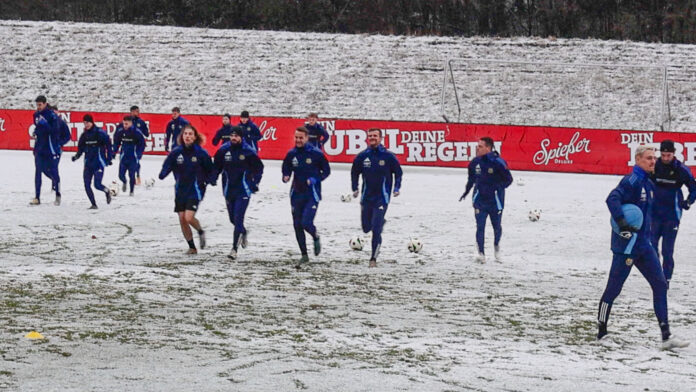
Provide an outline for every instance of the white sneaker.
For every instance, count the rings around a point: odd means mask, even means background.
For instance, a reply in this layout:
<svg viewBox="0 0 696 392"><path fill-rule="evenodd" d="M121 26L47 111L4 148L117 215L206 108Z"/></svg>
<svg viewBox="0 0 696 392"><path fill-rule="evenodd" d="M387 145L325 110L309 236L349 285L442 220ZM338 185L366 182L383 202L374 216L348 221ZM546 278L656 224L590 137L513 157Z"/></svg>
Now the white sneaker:
<svg viewBox="0 0 696 392"><path fill-rule="evenodd" d="M502 263L502 259L500 251L500 246L495 246L494 249L494 260L499 263Z"/></svg>
<svg viewBox="0 0 696 392"><path fill-rule="evenodd" d="M671 336L666 340L663 340L662 343L661 349L664 350L671 350L677 348L684 348L690 345L689 341L682 340L678 338L673 335L669 335Z"/></svg>
<svg viewBox="0 0 696 392"><path fill-rule="evenodd" d="M33 198L29 203L29 205L38 205L40 204L40 200L37 198Z"/></svg>
<svg viewBox="0 0 696 392"><path fill-rule="evenodd" d="M56 206L60 206L61 204L61 196L59 196L57 195L55 199L54 204Z"/></svg>
<svg viewBox="0 0 696 392"><path fill-rule="evenodd" d="M486 258L484 253L477 253L479 254L475 257L475 261L479 263L483 264L486 262Z"/></svg>
<svg viewBox="0 0 696 392"><path fill-rule="evenodd" d="M229 258L232 260L236 260L237 256L237 251L234 249L232 249L228 255L228 259Z"/></svg>

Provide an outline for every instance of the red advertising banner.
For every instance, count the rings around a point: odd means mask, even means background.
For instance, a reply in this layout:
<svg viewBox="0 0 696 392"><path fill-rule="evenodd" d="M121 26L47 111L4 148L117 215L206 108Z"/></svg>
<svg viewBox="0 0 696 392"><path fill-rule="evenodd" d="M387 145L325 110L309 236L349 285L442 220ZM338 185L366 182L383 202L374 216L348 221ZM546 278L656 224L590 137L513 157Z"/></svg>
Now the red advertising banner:
<svg viewBox="0 0 696 392"><path fill-rule="evenodd" d="M605 174L626 174L634 163L634 151L640 144L649 144L659 148L659 141L670 138L676 142L676 157L688 165L696 168L696 134L684 133L602 130L587 129L468 124L453 124L430 122L410 122L330 119L321 121L331 136L324 149L331 162L352 162L353 158L367 146L367 129L375 127L383 130L385 146L397 155L400 162L405 165L464 167L475 157L475 148L479 137L488 136L493 138L497 148L512 170L548 171ZM251 119L261 128L260 156L264 159L283 159L288 150L293 147L294 128L303 124L304 119L269 117L255 117ZM33 145L33 134L32 110L0 110L0 149L30 150ZM141 118L148 123L151 134L147 141L146 154L164 154L165 127L172 116L165 114L142 114ZM217 149L210 141L221 124L221 115L182 115L209 138L204 146L212 155ZM60 114L72 130L72 141L65 146L65 151L74 151L78 139L84 128L81 117L87 113L74 111ZM91 113L97 125L112 135L125 113ZM233 125L238 122L238 118L232 118Z"/></svg>

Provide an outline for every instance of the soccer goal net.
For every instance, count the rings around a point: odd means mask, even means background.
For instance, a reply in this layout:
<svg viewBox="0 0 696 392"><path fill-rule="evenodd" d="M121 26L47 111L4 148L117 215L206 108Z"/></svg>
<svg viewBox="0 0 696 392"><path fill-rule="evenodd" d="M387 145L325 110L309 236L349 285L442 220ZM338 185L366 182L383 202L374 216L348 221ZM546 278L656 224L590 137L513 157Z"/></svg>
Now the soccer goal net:
<svg viewBox="0 0 696 392"><path fill-rule="evenodd" d="M442 114L446 121L475 123L524 125L610 129L655 130L670 130L670 110L666 66L599 64L577 64L538 62L520 62L478 59L449 59L445 63L441 102Z"/></svg>

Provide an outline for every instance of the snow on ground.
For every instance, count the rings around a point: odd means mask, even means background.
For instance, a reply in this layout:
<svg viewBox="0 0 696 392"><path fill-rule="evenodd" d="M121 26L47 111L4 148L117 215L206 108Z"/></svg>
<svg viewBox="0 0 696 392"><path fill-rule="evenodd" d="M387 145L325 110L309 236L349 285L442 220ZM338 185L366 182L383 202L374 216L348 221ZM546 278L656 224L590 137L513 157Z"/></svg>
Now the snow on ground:
<svg viewBox="0 0 696 392"><path fill-rule="evenodd" d="M602 345L594 341L596 311L610 265L608 212L603 200L620 178L614 176L513 172L525 185L511 185L504 214L503 263L474 264L474 219L470 202L456 202L466 181L463 170L406 167L402 194L391 203L378 269L367 269L368 253L349 250L348 240L359 232L359 204L340 202L339 196L349 190L348 166L333 164L316 221L323 239L323 252L307 270L297 272L292 265L299 255L293 234L286 184L282 184L278 162L268 162L260 192L254 196L247 215L251 243L235 263L227 259L232 233L219 187L209 188L198 215L208 233L209 248L189 257L173 211L173 181L171 176L148 191L139 186L133 198L120 194L109 207L99 196L99 211L89 211L81 180L82 164L62 157L63 205L55 207L45 182L42 205L29 208L34 172L31 152L0 151L0 166L6 168L0 188L0 256L0 389L19 391L111 391L348 390L352 391L445 390L570 391L579 390L634 391L689 391L696 381L696 347L676 352L659 352L659 329L652 311L650 287L634 270L614 308L610 325L611 339ZM675 277L669 295L672 331L691 341L696 341L696 301L692 289L696 280L696 266L688 258L695 250L696 219L687 211L677 244ZM143 178L156 177L163 157L147 157L143 162ZM405 245L411 236L421 238L426 245L420 254L409 254ZM46 335L45 341L28 341L22 336L33 329ZM540 222L529 222L526 213L535 207L543 210ZM109 167L105 183L115 180L116 167Z"/></svg>
<svg viewBox="0 0 696 392"><path fill-rule="evenodd" d="M411 37L372 35L352 35L206 29L127 25L13 21L0 21L0 107L22 109L33 108L33 100L40 92L63 109L124 112L135 103L146 113L168 113L173 106L181 106L184 113L237 113L246 108L254 115L304 117L308 111L318 111L323 117L439 121L444 62L450 58L573 63L603 63L633 65L669 65L672 130L696 132L696 116L693 105L696 82L696 52L693 45L658 44L615 41L514 38ZM542 76L539 67L500 68L490 63L454 64L463 108L461 122L654 130L657 124L661 74L654 71L638 73L608 69L548 68ZM457 118L451 86L447 93L446 112L450 119Z"/></svg>

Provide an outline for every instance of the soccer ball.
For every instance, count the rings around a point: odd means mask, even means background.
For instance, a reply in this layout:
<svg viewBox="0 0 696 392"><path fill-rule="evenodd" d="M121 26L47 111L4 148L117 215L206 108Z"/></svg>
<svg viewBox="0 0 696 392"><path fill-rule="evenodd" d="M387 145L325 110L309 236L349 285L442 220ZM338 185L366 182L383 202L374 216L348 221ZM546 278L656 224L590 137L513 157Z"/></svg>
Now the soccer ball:
<svg viewBox="0 0 696 392"><path fill-rule="evenodd" d="M155 184L155 179L153 178L149 178L151 179L146 179L144 183L145 183L146 190L147 189L151 189Z"/></svg>
<svg viewBox="0 0 696 392"><path fill-rule="evenodd" d="M109 191L112 197L116 197L119 193L119 188L120 190L119 184L115 181L113 181L109 187Z"/></svg>
<svg viewBox="0 0 696 392"><path fill-rule="evenodd" d="M529 211L528 216L529 220L533 222L535 222L539 220L541 215L541 210L539 209L536 209Z"/></svg>
<svg viewBox="0 0 696 392"><path fill-rule="evenodd" d="M525 183L524 179L520 177L521 178L518 178L516 182L518 186L524 186L525 184Z"/></svg>
<svg viewBox="0 0 696 392"><path fill-rule="evenodd" d="M423 247L423 243L418 239L410 239L407 246L408 250L413 253L418 253Z"/></svg>
<svg viewBox="0 0 696 392"><path fill-rule="evenodd" d="M350 194L340 195L340 200L343 202L350 202L352 199L352 195Z"/></svg>
<svg viewBox="0 0 696 392"><path fill-rule="evenodd" d="M349 242L349 245L352 250L359 251L363 249L363 242L361 238L356 236L357 237L353 237Z"/></svg>

